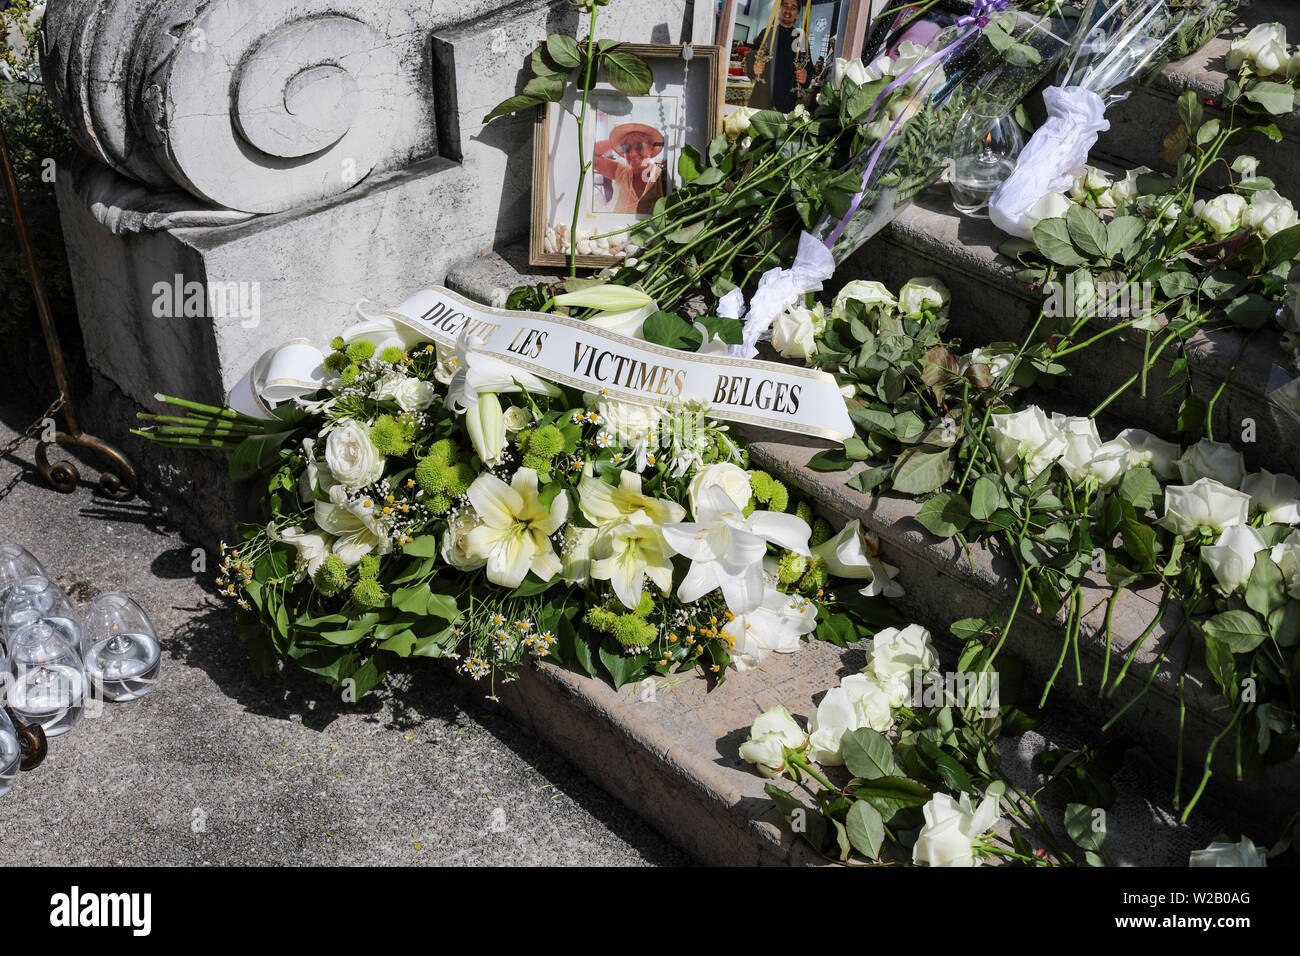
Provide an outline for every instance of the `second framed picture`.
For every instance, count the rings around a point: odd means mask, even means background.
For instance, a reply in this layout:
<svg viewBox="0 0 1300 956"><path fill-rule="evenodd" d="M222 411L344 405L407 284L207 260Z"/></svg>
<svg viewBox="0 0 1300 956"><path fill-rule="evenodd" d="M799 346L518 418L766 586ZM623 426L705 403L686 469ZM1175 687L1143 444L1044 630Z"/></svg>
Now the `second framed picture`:
<svg viewBox="0 0 1300 956"><path fill-rule="evenodd" d="M578 237L577 265L595 269L618 262L630 226L651 216L656 202L680 186L678 160L688 145L703 153L722 127L723 68L721 47L625 44L621 48L642 57L649 65L654 80L646 96L627 96L602 80L589 93L585 125L580 134L575 116L581 115L581 92L570 88L560 102L539 107L534 136L533 194L529 260L531 265L566 266L569 261L571 235ZM584 182L579 183L582 162L591 163Z"/></svg>

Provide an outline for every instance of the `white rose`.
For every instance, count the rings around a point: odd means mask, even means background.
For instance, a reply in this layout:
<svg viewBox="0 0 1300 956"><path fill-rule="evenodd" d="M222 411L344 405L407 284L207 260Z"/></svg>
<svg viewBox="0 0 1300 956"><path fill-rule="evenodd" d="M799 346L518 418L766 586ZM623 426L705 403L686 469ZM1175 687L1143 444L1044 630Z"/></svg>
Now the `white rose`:
<svg viewBox="0 0 1300 956"><path fill-rule="evenodd" d="M1234 488L1240 487L1245 475L1245 457L1228 444L1203 439L1186 451L1177 461L1177 466L1183 482L1190 484L1199 478L1207 477Z"/></svg>
<svg viewBox="0 0 1300 956"><path fill-rule="evenodd" d="M437 395L437 389L432 383L412 377L406 377L397 389L394 399L403 412L411 413L424 411L432 405Z"/></svg>
<svg viewBox="0 0 1300 956"><path fill-rule="evenodd" d="M277 532L273 522L267 525L268 536L277 541L292 545L296 550L295 583L314 576L332 550L333 539L328 535L318 532L306 532L298 526L286 528Z"/></svg>
<svg viewBox="0 0 1300 956"><path fill-rule="evenodd" d="M778 705L761 714L751 726L749 739L740 745L740 756L748 762L755 764L760 773L768 777L780 777L785 769L785 748L800 750L808 745L808 736L799 726L785 707Z"/></svg>
<svg viewBox="0 0 1300 956"><path fill-rule="evenodd" d="M1027 221L1031 226L1048 219L1059 218L1063 219L1073 204L1065 194L1054 192L1046 194L1036 201L1027 214Z"/></svg>
<svg viewBox="0 0 1300 956"><path fill-rule="evenodd" d="M533 420L532 413L524 407L512 405L505 410L503 417L505 427L508 434L513 434L531 425Z"/></svg>
<svg viewBox="0 0 1300 956"><path fill-rule="evenodd" d="M1202 560L1215 576L1220 591L1225 595L1231 595L1244 588L1254 567L1256 553L1266 548L1264 540L1258 531L1246 525L1237 525L1226 529L1221 533L1215 545L1200 549Z"/></svg>
<svg viewBox="0 0 1300 956"><path fill-rule="evenodd" d="M724 123L724 132L729 140L734 140L748 133L751 127L750 118L759 110L742 105L726 116Z"/></svg>
<svg viewBox="0 0 1300 956"><path fill-rule="evenodd" d="M1248 837L1243 837L1239 843L1213 842L1205 849L1193 851L1189 859L1189 867L1248 867L1253 868L1266 867L1266 853L1264 849L1256 847Z"/></svg>
<svg viewBox="0 0 1300 956"><path fill-rule="evenodd" d="M1245 198L1235 194L1225 194L1208 201L1198 201L1193 208L1194 213L1210 230L1216 238L1222 239L1235 233L1241 227L1243 216L1248 206Z"/></svg>
<svg viewBox="0 0 1300 956"><path fill-rule="evenodd" d="M1288 536L1285 540L1271 549L1270 556L1273 561L1279 568L1286 583L1288 595L1294 599L1300 599L1300 530Z"/></svg>
<svg viewBox="0 0 1300 956"><path fill-rule="evenodd" d="M1000 379L1010 368L1015 358L1015 353L1007 352L990 352L978 346L970 353L960 359L960 367L963 374L973 365L986 365L995 381Z"/></svg>
<svg viewBox="0 0 1300 956"><path fill-rule="evenodd" d="M1082 482L1087 473L1086 469L1101 445L1095 421L1087 417L1062 415L1055 412L1052 417L1052 425L1065 440L1065 449L1059 460L1060 465L1070 479L1075 482Z"/></svg>
<svg viewBox="0 0 1300 956"><path fill-rule="evenodd" d="M1119 483L1130 466L1130 450L1126 444L1116 439L1100 445L1084 468L1085 474L1094 477L1102 488L1109 488Z"/></svg>
<svg viewBox="0 0 1300 956"><path fill-rule="evenodd" d="M797 595L789 595L769 586L759 606L735 617L724 626L723 634L734 642L731 646L731 660L738 670L752 669L764 660L769 653L789 654L797 651L801 637L816 629L817 606Z"/></svg>
<svg viewBox="0 0 1300 956"><path fill-rule="evenodd" d="M334 478L349 488L356 489L375 482L383 475L384 458L372 442L367 426L353 419L348 419L330 432L326 442L325 460Z"/></svg>
<svg viewBox="0 0 1300 956"><path fill-rule="evenodd" d="M883 733L892 726L893 718L888 696L877 683L864 675L846 676L839 687L829 689L809 722L809 737L812 749L810 754L815 761L825 766L839 766L843 764L842 739L847 732L867 728Z"/></svg>
<svg viewBox="0 0 1300 956"><path fill-rule="evenodd" d="M1266 239L1300 223L1300 219L1292 203L1274 190L1264 190L1254 193L1249 206L1243 213L1243 223L1250 228L1256 230Z"/></svg>
<svg viewBox="0 0 1300 956"><path fill-rule="evenodd" d="M962 792L959 802L946 794L938 793L923 808L924 825L918 835L913 852L913 864L937 867L970 867L976 865L973 850L973 844L996 824L998 817L998 797L986 796L978 808L972 807L969 795Z"/></svg>
<svg viewBox="0 0 1300 956"><path fill-rule="evenodd" d="M1139 166L1127 172L1124 180L1115 183L1111 188L1111 194L1117 204L1130 203L1136 200L1141 194L1138 184L1138 177L1153 172L1149 167Z"/></svg>
<svg viewBox="0 0 1300 956"><path fill-rule="evenodd" d="M1076 175L1068 195L1074 202L1083 202L1091 199L1095 205L1102 205L1096 200L1104 194L1108 194L1114 184L1110 175L1099 169L1089 166L1085 166Z"/></svg>
<svg viewBox="0 0 1300 956"><path fill-rule="evenodd" d="M657 441L659 425L664 416L663 410L658 406L637 404L618 401L598 401L593 404L603 421L603 427L625 446L634 446L643 442Z"/></svg>
<svg viewBox="0 0 1300 956"><path fill-rule="evenodd" d="M692 515L699 516L698 503L705 490L715 485L719 486L737 506L743 508L750 501L752 494L750 474L742 468L732 463L723 462L710 465L698 471L688 486L688 494Z"/></svg>
<svg viewBox="0 0 1300 956"><path fill-rule="evenodd" d="M1158 477L1165 480L1174 479L1178 474L1177 461L1182 453L1179 445L1159 438L1144 430L1130 428L1123 431L1118 435L1116 440L1125 444L1129 450L1129 467L1147 467Z"/></svg>
<svg viewBox="0 0 1300 956"><path fill-rule="evenodd" d="M846 313L846 306L849 301L861 302L868 310L878 306L892 309L898 305L897 300L883 283L873 280L853 280L846 284L841 290L834 301L832 308L832 315L837 318L843 318Z"/></svg>
<svg viewBox="0 0 1300 956"><path fill-rule="evenodd" d="M905 315L920 314L923 310L941 314L950 302L950 294L945 285L934 277L912 278L900 290L898 299L900 312Z"/></svg>
<svg viewBox="0 0 1300 956"><path fill-rule="evenodd" d="M1034 478L1066 451L1066 439L1038 406L1028 406L1018 413L993 415L989 430L993 436L994 450L1003 468L1008 471L1019 472L1020 462L1024 460L1030 479Z"/></svg>
<svg viewBox="0 0 1300 956"><path fill-rule="evenodd" d="M1290 475L1269 473L1266 469L1256 473L1247 475L1241 483L1241 490L1251 496L1253 510L1264 515L1266 522L1300 526L1300 481Z"/></svg>
<svg viewBox="0 0 1300 956"><path fill-rule="evenodd" d="M1202 478L1190 485L1168 486L1165 490L1164 514L1159 523L1180 535L1192 534L1202 527L1217 531L1247 523L1251 496L1209 478Z"/></svg>
<svg viewBox="0 0 1300 956"><path fill-rule="evenodd" d="M459 511L449 521L441 542L440 551L442 558L448 565L461 571L472 571L485 567L486 559L470 553L467 540L470 533L481 524L481 520L471 507Z"/></svg>
<svg viewBox="0 0 1300 956"><path fill-rule="evenodd" d="M786 309L774 322L772 328L772 345L782 357L806 359L817 353L817 338L825 328L825 320L822 305L818 304L811 309L801 306Z"/></svg>
<svg viewBox="0 0 1300 956"><path fill-rule="evenodd" d="M1280 23L1257 24L1246 36L1233 41L1227 55L1227 68L1235 73L1248 62L1259 76L1286 75L1291 64L1287 45L1286 28Z"/></svg>
<svg viewBox="0 0 1300 956"><path fill-rule="evenodd" d="M866 67L860 59L847 60L843 58L836 58L832 80L833 89L839 90L846 78L860 86L872 81L875 77L870 76Z"/></svg>
<svg viewBox="0 0 1300 956"><path fill-rule="evenodd" d="M921 682L937 668L937 658L932 647L930 632L920 625L912 624L902 629L891 628L880 631L873 639L864 673L880 684L893 706L899 706L907 700L915 682Z"/></svg>

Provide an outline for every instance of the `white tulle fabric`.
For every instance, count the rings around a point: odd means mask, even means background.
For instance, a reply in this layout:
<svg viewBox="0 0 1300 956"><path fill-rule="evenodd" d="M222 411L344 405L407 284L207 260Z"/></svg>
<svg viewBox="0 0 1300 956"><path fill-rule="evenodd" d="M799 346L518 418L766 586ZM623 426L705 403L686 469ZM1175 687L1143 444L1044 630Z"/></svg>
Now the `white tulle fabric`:
<svg viewBox="0 0 1300 956"><path fill-rule="evenodd" d="M757 353L756 343L784 310L808 292L820 291L835 271L835 261L829 249L809 233L805 232L801 235L796 259L789 269L773 268L761 276L746 313L743 293L737 288L719 300L718 312L721 317L737 319L744 318L743 343L729 347L730 356L741 358L753 358Z"/></svg>
<svg viewBox="0 0 1300 956"><path fill-rule="evenodd" d="M1100 133L1109 129L1110 125L1104 116L1106 105L1100 96L1085 87L1048 87L1043 95L1049 118L1033 135L1020 156L1012 174L996 191L990 201L990 219L1004 232L1026 239L1032 238L1033 223L1029 213L1041 198L1050 193L1068 191L1074 181L1071 171L1084 165Z"/></svg>

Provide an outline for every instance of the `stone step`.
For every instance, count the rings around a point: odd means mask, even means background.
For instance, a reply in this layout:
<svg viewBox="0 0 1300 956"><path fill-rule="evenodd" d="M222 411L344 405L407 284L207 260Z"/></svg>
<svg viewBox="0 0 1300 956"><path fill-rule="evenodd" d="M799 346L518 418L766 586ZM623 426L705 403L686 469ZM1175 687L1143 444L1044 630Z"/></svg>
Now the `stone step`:
<svg viewBox="0 0 1300 956"><path fill-rule="evenodd" d="M1118 714L1149 680L1151 689L1117 721L1118 732L1130 736L1171 776L1175 771L1180 715L1178 676L1186 666L1184 740L1187 774L1198 777L1210 742L1226 724L1223 698L1204 669L1199 641L1177 634L1182 613L1174 606L1139 647L1124 683L1112 697L1100 698L1097 692L1104 669L1114 680L1137 641L1157 616L1159 593L1154 589L1124 592L1114 607L1111 647L1105 644L1103 620L1111 590L1100 577L1083 590L1086 613L1080 644L1083 683L1079 686L1069 654L1046 706L1070 713L1073 726L1098 728ZM845 521L857 519L880 536L883 558L900 569L899 581L907 593L895 602L905 613L929 626L935 634L947 634L952 622L973 617L987 618L1013 596L1018 578L1014 563L985 546L973 545L967 553L957 541L936 539L914 519L921 506L911 499L863 494L844 486L856 471L826 474L806 468L807 461L825 444L767 433L766 440L750 442L751 461L814 498L819 508ZM1247 801L1279 821L1292 811L1300 785L1300 757L1274 768L1265 781L1235 781L1231 746L1220 748L1210 786L1226 801ZM1027 685L1043 688L1059 662L1064 636L1062 621L1045 620L1022 608L1005 642L1007 651L1025 664ZM1184 796L1195 788L1195 781L1184 780ZM1161 649L1167 650L1167 661L1157 667Z"/></svg>
<svg viewBox="0 0 1300 956"><path fill-rule="evenodd" d="M968 560L952 542L937 542L913 518L919 507L912 501L862 495L843 487L848 475L822 476L804 467L818 446L767 433L750 446L754 462L815 497L822 509L843 521L857 518L880 535L884 557L901 568L900 581L908 592L900 606L928 627L954 651L949 626L958 619L988 615L1006 595L1010 564L977 547ZM1146 683L1156 663L1156 650L1174 631L1178 618L1174 610L1138 651L1128 677L1114 701L1098 701L1095 691L1106 651L1098 632L1107 591L1095 586L1086 593L1087 622L1081 642L1084 662L1084 687L1075 687L1072 668L1063 672L1048 704L1049 713L1070 714L1066 732L1095 739L1096 729ZM1171 647L1170 660L1153 677L1151 691L1125 714L1120 731L1130 734L1158 770L1166 798L1170 794L1179 714L1173 672L1187 652L1186 640ZM1232 805L1249 796L1247 803L1275 821L1291 808L1300 782L1300 761L1294 761L1273 774L1283 783L1269 787L1232 781L1226 757L1218 761L1207 793ZM1029 686L1043 687L1060 653L1064 633L1058 623L1039 620L1032 614L1022 614L1011 633L1007 652L1024 661ZM493 252L457 264L448 275L448 286L484 302L500 290L549 278L514 265ZM1204 745L1219 731L1216 713L1223 705L1206 679L1194 668L1187 682L1186 753L1204 753ZM1155 614L1156 599L1151 593L1126 593L1116 607L1110 675L1118 674L1124 658ZM829 671L823 675L823 687L835 684ZM514 263L522 260L516 249L509 255Z"/></svg>
<svg viewBox="0 0 1300 956"><path fill-rule="evenodd" d="M1112 128L1101 136L1094 154L1110 158L1126 169L1143 164L1159 171L1170 168L1163 158L1165 138L1180 126L1175 103L1179 96L1190 89L1205 105L1205 117L1223 117L1222 97L1227 71L1225 59L1231 42L1261 23L1279 22L1285 25L1292 43L1300 42L1300 5L1291 0L1256 0L1242 6L1235 21L1198 51L1161 69L1150 82L1134 89L1129 98L1107 110ZM1300 110L1274 119L1284 138L1276 144L1256 134L1246 151L1261 160L1259 174L1275 181L1281 193L1300 203L1300 120ZM1221 186L1222 178L1209 182Z"/></svg>
<svg viewBox="0 0 1300 956"><path fill-rule="evenodd" d="M1044 299L1015 275L1012 261L996 252L1006 237L991 222L964 217L953 209L947 185L938 184L922 192L888 228L842 264L828 287L834 289L855 278L879 279L894 289L916 275L938 275L954 294L949 330L967 348L994 342L1020 342L1039 314ZM1266 397L1283 371L1275 362L1278 332L1268 326L1249 334L1226 323L1200 330L1184 344L1194 392L1208 401L1222 387L1213 415L1214 438L1230 441L1244 453L1252 468L1265 467L1275 471L1300 472L1300 424ZM1144 362L1145 333L1127 331L1115 334L1068 358L1071 373L1052 385L1085 411L1095 408L1132 376ZM1168 349L1149 374L1146 396L1133 386L1107 408L1110 413L1128 424L1174 439L1181 392L1166 396L1173 359ZM1089 331L1105 328L1098 319ZM1253 442L1250 433L1246 426L1254 422ZM1238 360L1237 370L1229 376L1234 360Z"/></svg>

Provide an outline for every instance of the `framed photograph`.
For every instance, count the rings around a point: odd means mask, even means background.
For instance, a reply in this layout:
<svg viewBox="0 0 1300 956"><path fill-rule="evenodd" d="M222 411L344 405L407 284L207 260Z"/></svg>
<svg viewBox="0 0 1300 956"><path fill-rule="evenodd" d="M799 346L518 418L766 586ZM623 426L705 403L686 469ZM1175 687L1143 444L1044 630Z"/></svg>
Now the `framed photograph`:
<svg viewBox="0 0 1300 956"><path fill-rule="evenodd" d="M564 109L581 114L580 91L567 90L563 101L539 107L534 134L534 164L529 264L543 266L567 266L575 202L578 206L576 236L589 246L577 255L577 265L594 269L617 263L620 257L601 248L601 239L625 240L628 227L651 216L655 203L680 186L678 160L687 144L702 152L722 128L723 60L719 46L698 46L685 58L683 46L625 44L623 48L649 62L654 84L646 95L629 97L602 80L589 94L586 124L580 138L576 121ZM579 193L580 155L592 165Z"/></svg>
<svg viewBox="0 0 1300 956"><path fill-rule="evenodd" d="M722 0L717 32L718 44L729 51L726 93L727 113L741 106L790 112L798 104L812 101L821 85L831 80L836 58L854 58L860 53L871 15L872 0Z"/></svg>
<svg viewBox="0 0 1300 956"><path fill-rule="evenodd" d="M955 0L941 0L938 4L927 9L923 5L917 4L891 8L889 15L879 17L873 25L865 49L864 57L874 58L882 54L894 57L900 44L907 40L923 46L929 45L942 30L955 24L962 13L969 13L969 6L964 7Z"/></svg>

